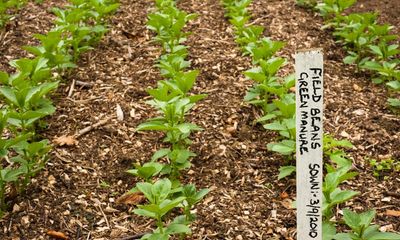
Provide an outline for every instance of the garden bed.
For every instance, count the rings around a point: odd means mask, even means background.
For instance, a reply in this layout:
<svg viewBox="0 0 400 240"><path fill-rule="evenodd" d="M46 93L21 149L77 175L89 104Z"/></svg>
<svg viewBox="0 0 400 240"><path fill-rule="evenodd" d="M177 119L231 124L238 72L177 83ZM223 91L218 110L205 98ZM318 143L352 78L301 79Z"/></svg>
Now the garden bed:
<svg viewBox="0 0 400 240"><path fill-rule="evenodd" d="M47 128L40 133L51 141L63 136L71 136L82 129L108 119L105 123L63 146L54 145L48 165L35 179L26 193L13 199L11 211L0 220L0 239L48 239L47 230L61 231L73 239L115 239L150 231L153 221L132 214L133 206L117 203L118 198L135 185L138 180L124 172L137 162L146 162L163 143L161 135L153 132L136 132L134 127L157 114L144 102L149 99L145 89L154 85L161 77L153 65L160 54L159 48L151 41L152 33L146 29L146 15L152 9L153 1L147 0L130 1L122 0L120 8L111 21L111 30L96 49L84 54L69 80L63 82L54 97L58 111L49 119ZM232 27L224 17L224 11L219 1L210 0L202 1L180 0L178 6L187 12L199 14L198 18L190 23L187 30L193 32L186 43L189 47L192 68L202 70L193 92L209 94L191 111L190 120L205 129L193 136L193 151L197 153L190 171L183 178L183 182L193 182L199 187L208 187L211 191L197 207L198 220L194 225L190 239L295 239L296 222L295 211L291 205L295 198L295 181L291 179L277 180L278 168L286 163L282 157L267 150L266 144L275 140L277 135L264 129L253 121L262 115L259 110L243 103L243 97L252 83L241 74L250 67L250 59L242 55L234 40ZM355 167L360 172L359 176L344 186L362 193L346 204L356 210L377 209L377 222L388 230L400 231L400 216L388 216L387 210L400 211L400 180L397 172L388 173L385 181L374 178L368 159L400 159L400 117L392 113L386 106L387 88L373 84L366 74L355 74L355 68L341 62L346 53L337 45L329 31L320 30L324 20L312 12L296 6L292 0L254 1L251 8L253 22L266 27L266 34L273 39L289 42L281 54L292 61L282 70L287 73L293 72L293 55L297 49L320 47L324 49L326 78L325 91L325 131L340 139L347 138L356 146L349 151ZM46 31L51 27L53 16L48 10L51 6L63 6L63 1L46 2L42 5L30 3L0 35L2 40L0 60L0 70L9 70L7 61L28 55L20 47L35 42L31 34ZM381 20L398 27L400 23L399 0L376 4L371 1L360 1L351 11L372 9L381 11ZM116 106L121 105L124 115L123 120L116 120ZM70 91L72 79L89 85L75 84L74 90Z"/></svg>

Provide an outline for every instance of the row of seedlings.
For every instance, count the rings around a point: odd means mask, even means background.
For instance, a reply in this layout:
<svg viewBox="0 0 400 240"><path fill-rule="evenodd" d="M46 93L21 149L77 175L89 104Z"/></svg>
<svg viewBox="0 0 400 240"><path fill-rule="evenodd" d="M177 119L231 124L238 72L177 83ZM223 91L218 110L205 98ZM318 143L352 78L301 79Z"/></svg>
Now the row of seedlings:
<svg viewBox="0 0 400 240"><path fill-rule="evenodd" d="M277 131L282 139L279 143L268 143L268 149L286 156L288 160L293 160L296 147L295 136L296 132L295 125L295 94L290 90L296 85L293 75L281 77L277 74L287 61L283 58L274 56L285 44L262 36L264 28L260 26L249 24L250 15L247 7L251 4L252 0L223 0L223 4L226 10L226 15L234 26L236 37L236 41L243 50L243 54L251 56L254 67L243 74L256 83L248 92L244 100L252 104L260 107L265 115L256 121L262 123L265 129ZM323 183L323 240L366 239L399 239L400 234L380 232L378 226L370 224L377 213L372 210L359 214L343 208L343 219L339 221L339 206L360 193L354 191L341 189L340 184L355 177L359 173L351 171L352 162L345 152L345 148L353 148L352 144L346 140L339 141L326 134L324 138L324 153L326 174ZM293 165L280 168L279 179L283 178L291 174L296 169ZM336 225L343 222L352 230L345 233L337 233Z"/></svg>
<svg viewBox="0 0 400 240"><path fill-rule="evenodd" d="M167 239L175 235L180 239L184 239L186 235L191 234L190 224L195 220L195 215L192 211L194 206L208 193L208 189L197 190L193 184L184 185L180 181L181 172L191 167L190 159L197 155L189 150L191 142L189 138L193 132L202 130L199 126L187 121L186 116L196 103L207 95L196 95L189 92L192 88L199 73L199 70L186 70L190 65L190 61L186 60L188 53L188 47L183 45L189 33L182 31L187 22L194 19L196 15L187 13L177 8L175 0L155 0L156 11L148 14L147 28L157 33L153 40L162 47L162 53L156 65L164 79L158 81L156 88L150 89L147 91L152 98L148 103L158 111L159 116L148 120L137 127L137 131L159 131L165 133L163 141L168 147L156 151L149 162L139 165L128 172L142 179L129 193L142 192L147 200L147 204L138 206L134 211L135 214L147 217L155 220L156 228L150 233L144 235L142 239L162 240ZM180 211L184 214L176 216Z"/></svg>
<svg viewBox="0 0 400 240"><path fill-rule="evenodd" d="M12 12L14 12L24 6L27 2L27 0L0 0L0 28L3 28L7 23L13 16Z"/></svg>
<svg viewBox="0 0 400 240"><path fill-rule="evenodd" d="M5 72L0 72L0 95L1 99L0 120L0 131L2 136L0 143L1 162L0 167L0 217L8 208L8 202L18 194L23 192L30 183L32 178L44 167L48 159L48 153L51 148L47 139L43 139L40 133L46 126L44 118L54 113L56 109L49 97L52 91L56 89L66 70L74 67L80 53L89 49L99 41L101 37L106 31L105 21L107 16L119 6L112 1L81 1L75 0L63 10L57 8L53 10L57 17L54 28L45 35L35 35L42 45L36 46L27 46L23 48L33 54L34 58L24 58L11 61L10 65L15 68L15 73L9 74Z"/></svg>
<svg viewBox="0 0 400 240"><path fill-rule="evenodd" d="M345 64L355 64L359 72L361 70L369 72L372 76L372 81L377 84L385 83L389 88L391 97L388 98L388 105L395 111L400 109L400 98L399 94L400 88L400 58L399 60L400 49L398 44L395 43L399 41L399 36L391 33L391 31L394 27L388 24L380 24L377 22L378 14L369 12L361 13L343 14L344 11L349 8L357 2L357 0L330 0L306 2L304 0L297 3L316 9L324 18L326 23L323 28L332 29L334 36L337 40L347 51L347 55L344 59Z"/></svg>

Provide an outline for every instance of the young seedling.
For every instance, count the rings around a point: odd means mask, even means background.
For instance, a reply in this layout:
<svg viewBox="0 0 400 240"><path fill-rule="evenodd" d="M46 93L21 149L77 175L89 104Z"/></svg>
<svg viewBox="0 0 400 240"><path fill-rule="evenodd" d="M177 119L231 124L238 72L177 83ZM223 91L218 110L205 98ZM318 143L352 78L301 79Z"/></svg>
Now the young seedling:
<svg viewBox="0 0 400 240"><path fill-rule="evenodd" d="M359 214L351 211L347 209L343 209L343 218L346 225L351 228L352 231L347 233L342 233L334 234L333 230L332 228L330 235L334 237L331 239L340 240L396 240L400 239L400 235L395 233L383 232L379 232L379 226L371 224L376 214L375 210L370 210Z"/></svg>
<svg viewBox="0 0 400 240"><path fill-rule="evenodd" d="M56 68L59 73L62 74L63 70L76 67L76 66L72 61L72 57L69 53L68 44L64 41L63 33L60 29L59 31L50 31L45 35L37 34L33 36L38 39L42 44L38 46L27 46L23 48L31 53L40 58L47 59L47 65L51 68Z"/></svg>
<svg viewBox="0 0 400 240"><path fill-rule="evenodd" d="M156 220L157 229L154 230L152 234L146 234L142 239L158 240L162 240L164 239L168 240L170 236L180 234L190 234L191 232L190 228L187 225L174 221L167 225L164 224L163 219L172 209L178 207L186 198L182 196L176 198L170 199L171 195L176 191L172 187L171 181L168 179L161 179L153 184L149 183L137 183L137 189L144 194L144 195L149 202L147 205L139 205L137 209L133 210L135 214L151 218Z"/></svg>

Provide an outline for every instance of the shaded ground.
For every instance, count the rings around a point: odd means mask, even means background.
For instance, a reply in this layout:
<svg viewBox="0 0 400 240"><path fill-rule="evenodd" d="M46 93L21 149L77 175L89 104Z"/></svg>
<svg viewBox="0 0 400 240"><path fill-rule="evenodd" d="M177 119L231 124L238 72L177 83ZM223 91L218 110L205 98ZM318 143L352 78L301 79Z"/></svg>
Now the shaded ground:
<svg viewBox="0 0 400 240"><path fill-rule="evenodd" d="M144 103L147 99L146 88L155 85L160 76L152 65L159 55L159 47L150 42L152 34L145 29L146 15L152 6L152 0L122 1L121 8L112 21L112 30L97 48L83 57L76 72L61 87L54 98L58 107L57 113L49 120L49 128L43 133L49 140L64 135L69 136L86 127L111 117L107 124L82 136L75 147L55 147L47 167L36 179L25 195L13 200L13 210L0 221L0 239L48 239L45 233L49 230L63 231L73 239L115 239L119 237L147 231L152 228L152 222L129 213L133 208L115 203L117 198L134 186L136 179L124 173L135 162L145 162L162 144L160 135L153 133L136 133L134 127L156 113ZM179 7L189 12L196 12L200 16L187 27L193 32L188 41L193 68L200 69L201 73L194 91L209 94L192 112L191 120L206 130L193 136L193 149L198 155L193 161L193 166L185 178L185 182L193 182L199 187L212 188L211 192L197 208L198 220L194 226L192 239L295 239L295 211L289 207L295 196L294 180L276 181L279 166L285 163L280 157L266 150L266 144L277 137L252 123L259 114L258 110L243 104L242 100L246 90L252 83L244 79L241 72L249 68L250 60L242 57L234 42L231 26L224 18L219 1L209 0L202 1L180 0ZM372 85L367 76L357 75L352 67L342 64L344 52L336 46L330 34L320 30L323 21L312 13L296 7L292 1L269 1L255 0L252 9L255 23L266 26L266 36L289 42L282 54L291 60L296 48L323 47L326 55L326 130L338 137L351 139L355 146L350 152L361 175L347 186L358 190L363 193L350 204L357 209L376 208L379 214L377 221L389 229L400 231L400 223L397 218L384 215L386 209L399 210L400 199L387 193L399 193L400 179L393 173L386 182L379 182L373 176L365 158L400 157L399 118L386 109L386 91L385 87ZM33 41L25 32L43 32L50 28L51 14L46 13L47 7L32 5L18 17L18 25L11 23L9 31L2 42L0 59L1 69L7 69L6 62L12 57L25 55L18 48ZM72 96L67 97L72 79L92 83L90 87L75 86ZM115 120L115 110L118 103L126 116L122 122ZM382 9L382 17L393 20L394 25L398 19L384 13L389 9ZM283 73L293 71L290 63ZM32 18L31 13L39 14L37 18Z"/></svg>

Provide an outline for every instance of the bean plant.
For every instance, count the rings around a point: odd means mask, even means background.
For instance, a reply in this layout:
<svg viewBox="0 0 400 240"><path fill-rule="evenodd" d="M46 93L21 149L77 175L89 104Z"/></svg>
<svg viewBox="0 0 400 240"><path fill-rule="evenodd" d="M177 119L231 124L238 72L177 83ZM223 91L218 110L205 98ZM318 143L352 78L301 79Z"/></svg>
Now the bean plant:
<svg viewBox="0 0 400 240"><path fill-rule="evenodd" d="M8 21L12 18L12 15L10 15L10 11L12 11L20 8L24 5L26 4L27 0L0 0L0 28L3 28Z"/></svg>
<svg viewBox="0 0 400 240"><path fill-rule="evenodd" d="M156 10L148 15L147 27L155 33L153 40L162 47L162 54L155 65L159 68L163 80L158 80L157 87L147 90L152 99L146 102L158 111L159 115L139 125L136 131L158 131L164 133L164 143L168 146L155 152L150 161L142 165L137 164L134 169L128 170L129 173L141 178L145 181L139 183L129 192L142 192L145 196L149 203L145 205L140 205L133 213L154 219L156 223L156 229L151 233L145 235L142 239L169 239L174 235L182 239L191 232L190 227L191 222L195 220L195 216L192 212L193 207L208 193L208 188L197 191L195 186L190 184L185 185L180 182L181 172L191 167L191 159L197 155L189 149L191 142L189 138L191 134L203 129L193 123L187 121L186 116L198 101L202 100L207 95L190 93L199 74L199 70L186 70L191 64L186 58L188 54L187 46L183 45L190 33L182 31L187 22L195 18L196 14L189 14L177 8L174 0L156 0ZM176 208L181 210L184 215L179 215L171 220Z"/></svg>
<svg viewBox="0 0 400 240"><path fill-rule="evenodd" d="M249 103L261 107L264 115L256 121L262 123L265 129L276 131L280 136L280 141L276 143L268 143L268 149L286 156L288 160L293 159L296 147L295 136L296 132L295 125L295 96L291 90L296 83L292 74L281 78L278 73L280 69L286 63L285 59L275 56L285 43L262 37L263 27L248 24L250 17L247 7L252 1L228 0L221 0L226 10L226 15L234 27L237 42L242 49L244 54L251 56L254 67L243 74L256 83L246 93L245 100ZM323 204L322 208L323 222L323 240L366 239L399 239L400 235L393 233L381 233L376 225L370 225L376 213L369 211L357 214L345 209L344 224L351 228L351 232L345 233L336 233L337 222L333 220L338 217L338 206L348 201L360 193L355 191L343 189L341 185L359 174L352 170L352 161L347 155L344 149L353 147L349 141L345 140L339 141L325 134L323 151L326 162L325 166L326 172L323 183ZM375 46L371 48L371 44L376 42L379 37L370 36L366 37L362 34L367 27L369 31L375 31L375 35L384 36L388 42L392 38L387 35L387 28L372 27L368 26L348 26L354 28L335 33L344 37L343 43L361 50L365 46L369 46L372 51L379 52ZM301 4L315 6L320 9L326 18L331 17L341 18L341 12L353 4L356 0L325 0L317 6L317 1L296 1ZM279 179L286 177L293 173L296 168L290 165L280 167ZM397 46L386 48L381 44L380 57L389 56L396 53ZM362 52L357 50L354 54L358 56L353 60L361 65L370 59L366 56L359 56ZM369 17L371 22L375 22L373 13ZM328 23L339 27L339 23ZM349 49L350 56L347 58L353 57Z"/></svg>
<svg viewBox="0 0 400 240"><path fill-rule="evenodd" d="M357 2L355 0L324 0L315 7L326 20L325 28L333 28L333 34L342 45L346 48L348 55L344 59L345 64L356 64L358 71L363 70L370 72L372 75L372 81L377 84L384 83L389 87L389 94L393 96L388 98L388 105L397 113L400 108L400 99L398 96L400 89L400 72L399 47L397 43L399 38L398 35L390 34L393 27L387 24L379 24L377 21L378 13L354 13L346 15L342 12Z"/></svg>
<svg viewBox="0 0 400 240"><path fill-rule="evenodd" d="M57 89L60 80L55 72L62 74L64 70L75 67L76 61L83 48L87 48L96 43L105 31L105 17L114 11L118 5L112 1L99 0L83 1L71 0L71 5L67 6L67 10L54 10L58 15L54 28L44 35L34 35L41 43L37 46L25 46L25 50L33 54L34 58L23 58L11 61L10 64L14 69L12 74L0 71L0 97L3 103L0 109L0 132L3 137L0 141L0 217L8 210L8 200L25 191L34 176L45 167L50 149L49 141L41 137L39 133L45 124L43 124L44 119L55 112L55 107L50 99L51 93ZM0 1L0 12L5 3L20 6L24 1ZM77 30L76 26L83 27L88 30Z"/></svg>

